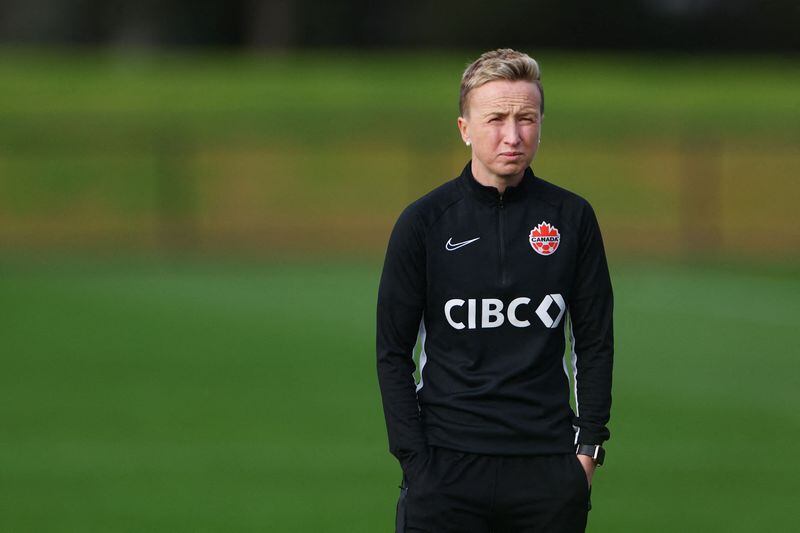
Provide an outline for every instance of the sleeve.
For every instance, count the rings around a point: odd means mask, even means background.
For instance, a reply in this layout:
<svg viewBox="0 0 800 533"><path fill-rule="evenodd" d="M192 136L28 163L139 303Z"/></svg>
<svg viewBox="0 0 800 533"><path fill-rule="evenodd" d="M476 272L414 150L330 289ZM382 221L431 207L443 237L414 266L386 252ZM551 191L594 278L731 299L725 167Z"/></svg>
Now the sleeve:
<svg viewBox="0 0 800 533"><path fill-rule="evenodd" d="M580 224L581 246L573 287L568 304L575 386L576 414L574 424L577 428L575 439L576 444L601 444L610 438L610 432L606 425L610 418L613 358L613 293L601 233L595 214L590 205L585 203Z"/></svg>
<svg viewBox="0 0 800 533"><path fill-rule="evenodd" d="M419 219L411 208L407 208L400 216L392 232L386 254L378 292L376 348L377 356L377 371L389 441L389 450L403 465L408 458L428 448L421 420L413 373L415 369L413 351L423 313L426 296L426 258L423 229Z"/></svg>

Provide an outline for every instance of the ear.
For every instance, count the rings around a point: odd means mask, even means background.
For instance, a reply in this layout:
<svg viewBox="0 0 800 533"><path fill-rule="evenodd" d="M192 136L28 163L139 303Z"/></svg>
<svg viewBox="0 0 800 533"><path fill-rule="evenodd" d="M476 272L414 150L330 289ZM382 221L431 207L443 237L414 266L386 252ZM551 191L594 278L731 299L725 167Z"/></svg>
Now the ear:
<svg viewBox="0 0 800 533"><path fill-rule="evenodd" d="M470 137L469 133L468 122L465 118L460 116L457 120L457 125L463 141L466 143L470 141Z"/></svg>

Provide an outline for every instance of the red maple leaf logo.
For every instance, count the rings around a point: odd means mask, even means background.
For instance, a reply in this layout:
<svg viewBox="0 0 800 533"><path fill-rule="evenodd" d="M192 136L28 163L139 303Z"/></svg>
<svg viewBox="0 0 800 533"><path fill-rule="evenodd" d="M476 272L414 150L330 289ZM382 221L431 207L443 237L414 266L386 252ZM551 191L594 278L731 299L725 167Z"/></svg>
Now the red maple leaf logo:
<svg viewBox="0 0 800 533"><path fill-rule="evenodd" d="M531 236L558 236L559 234L558 230L553 226L548 223L544 221L531 231Z"/></svg>

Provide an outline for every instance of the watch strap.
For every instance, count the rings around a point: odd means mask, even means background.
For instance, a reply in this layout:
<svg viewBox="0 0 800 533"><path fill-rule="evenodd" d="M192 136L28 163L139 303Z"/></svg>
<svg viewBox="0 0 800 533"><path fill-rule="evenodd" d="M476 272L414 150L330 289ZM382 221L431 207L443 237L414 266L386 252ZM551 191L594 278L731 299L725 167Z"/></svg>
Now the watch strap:
<svg viewBox="0 0 800 533"><path fill-rule="evenodd" d="M576 454L581 455L586 455L592 457L597 464L598 465L602 465L604 461L605 451L601 445L592 445L578 444L576 447Z"/></svg>

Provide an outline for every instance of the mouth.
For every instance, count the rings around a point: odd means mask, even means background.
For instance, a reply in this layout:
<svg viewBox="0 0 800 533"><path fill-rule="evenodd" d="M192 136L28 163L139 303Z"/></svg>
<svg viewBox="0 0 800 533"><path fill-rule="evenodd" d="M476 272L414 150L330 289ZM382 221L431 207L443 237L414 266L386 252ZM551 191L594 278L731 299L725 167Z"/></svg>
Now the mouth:
<svg viewBox="0 0 800 533"><path fill-rule="evenodd" d="M512 158L516 158L525 155L521 152L504 152L500 154L501 157Z"/></svg>

